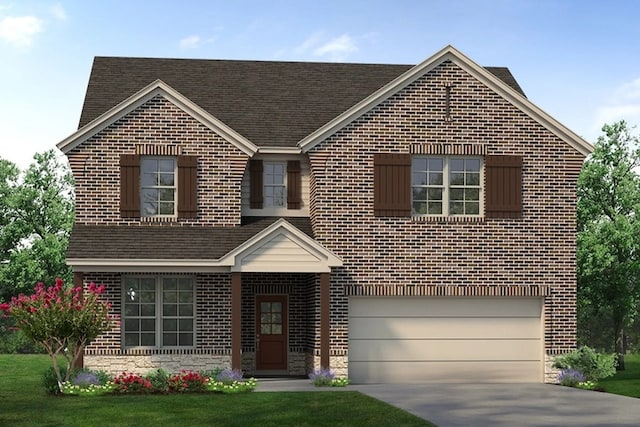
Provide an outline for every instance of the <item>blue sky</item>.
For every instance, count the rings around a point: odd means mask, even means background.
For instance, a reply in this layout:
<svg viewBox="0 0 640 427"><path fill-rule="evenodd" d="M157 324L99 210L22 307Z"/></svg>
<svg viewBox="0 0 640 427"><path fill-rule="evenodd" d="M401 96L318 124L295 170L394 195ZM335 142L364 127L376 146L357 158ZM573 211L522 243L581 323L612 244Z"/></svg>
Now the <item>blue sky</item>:
<svg viewBox="0 0 640 427"><path fill-rule="evenodd" d="M0 156L26 168L35 153L45 151L76 130L93 56L124 56L262 60L327 61L408 64L417 64L450 43L482 66L508 66L531 101L593 144L603 124L624 118L632 125L640 125L640 2L629 0L431 0L245 1L241 0L167 1L106 0L92 1L0 0Z"/></svg>

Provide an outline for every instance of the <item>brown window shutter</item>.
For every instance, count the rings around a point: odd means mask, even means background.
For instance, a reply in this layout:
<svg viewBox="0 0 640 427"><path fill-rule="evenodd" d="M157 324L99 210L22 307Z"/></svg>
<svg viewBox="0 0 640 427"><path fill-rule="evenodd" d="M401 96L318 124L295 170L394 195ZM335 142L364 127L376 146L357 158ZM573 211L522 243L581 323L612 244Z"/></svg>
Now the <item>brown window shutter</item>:
<svg viewBox="0 0 640 427"><path fill-rule="evenodd" d="M520 218L522 215L522 156L503 156L493 155L485 157L485 204L486 217L491 218Z"/></svg>
<svg viewBox="0 0 640 427"><path fill-rule="evenodd" d="M120 211L121 217L140 217L140 155L121 154L120 157Z"/></svg>
<svg viewBox="0 0 640 427"><path fill-rule="evenodd" d="M287 209L301 209L302 203L301 190L301 172L300 161L287 161Z"/></svg>
<svg viewBox="0 0 640 427"><path fill-rule="evenodd" d="M177 193L178 199L178 218L197 218L197 156L177 156L178 178L178 189Z"/></svg>
<svg viewBox="0 0 640 427"><path fill-rule="evenodd" d="M263 209L263 164L261 160L250 160L249 171L250 169L250 209Z"/></svg>
<svg viewBox="0 0 640 427"><path fill-rule="evenodd" d="M374 216L398 217L411 216L411 154L404 154L379 153L374 155Z"/></svg>

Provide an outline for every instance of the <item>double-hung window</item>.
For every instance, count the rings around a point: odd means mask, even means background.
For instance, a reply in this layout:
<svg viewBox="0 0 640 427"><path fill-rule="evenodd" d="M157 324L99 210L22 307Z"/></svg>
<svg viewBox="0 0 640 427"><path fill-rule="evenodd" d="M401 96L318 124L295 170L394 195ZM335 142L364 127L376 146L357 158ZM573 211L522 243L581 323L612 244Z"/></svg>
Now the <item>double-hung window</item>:
<svg viewBox="0 0 640 427"><path fill-rule="evenodd" d="M163 216L167 217L175 216L177 211L176 201L177 179L176 159L172 157L143 157L140 162L141 176L140 203L142 216L148 217L157 216Z"/></svg>
<svg viewBox="0 0 640 427"><path fill-rule="evenodd" d="M429 156L417 156L412 158L412 214L419 216L481 216L482 192L482 159L477 157Z"/></svg>
<svg viewBox="0 0 640 427"><path fill-rule="evenodd" d="M126 348L141 347L165 348L180 347L193 347L195 343L195 292L194 279L187 277L128 277L124 279L123 324L124 344Z"/></svg>
<svg viewBox="0 0 640 427"><path fill-rule="evenodd" d="M286 181L286 162L264 162L264 207L287 207L286 196L287 192Z"/></svg>

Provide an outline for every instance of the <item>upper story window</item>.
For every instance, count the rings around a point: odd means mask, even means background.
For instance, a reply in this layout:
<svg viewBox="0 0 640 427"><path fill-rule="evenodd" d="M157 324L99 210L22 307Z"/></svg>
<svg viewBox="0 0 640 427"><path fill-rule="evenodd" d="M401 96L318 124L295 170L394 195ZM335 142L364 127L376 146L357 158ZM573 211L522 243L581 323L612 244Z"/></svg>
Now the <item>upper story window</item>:
<svg viewBox="0 0 640 427"><path fill-rule="evenodd" d="M250 192L249 203L250 209L263 209L276 208L273 210L284 209L302 209L302 201L301 168L299 160L279 161L265 161L258 159L251 159L249 165L249 180Z"/></svg>
<svg viewBox="0 0 640 427"><path fill-rule="evenodd" d="M179 155L175 156L142 156L135 154L122 154L120 158L120 213L122 218L197 218L197 167L198 161L196 156Z"/></svg>
<svg viewBox="0 0 640 427"><path fill-rule="evenodd" d="M264 162L263 168L264 170L264 191L263 193L264 207L286 207L286 162Z"/></svg>
<svg viewBox="0 0 640 427"><path fill-rule="evenodd" d="M517 155L486 155L482 156L414 155L407 153L376 153L374 157L373 207L374 215L380 217L458 217L481 218L521 218L523 213L522 200L522 157Z"/></svg>
<svg viewBox="0 0 640 427"><path fill-rule="evenodd" d="M169 157L153 158L143 157L140 164L141 180L140 198L141 202L141 213L143 217L158 216L176 216L176 195L177 191L176 180L177 171L175 158Z"/></svg>
<svg viewBox="0 0 640 427"><path fill-rule="evenodd" d="M426 157L412 157L412 215L452 216L476 216L481 215L482 191L481 181L482 167L482 158L475 158L440 156L430 156Z"/></svg>

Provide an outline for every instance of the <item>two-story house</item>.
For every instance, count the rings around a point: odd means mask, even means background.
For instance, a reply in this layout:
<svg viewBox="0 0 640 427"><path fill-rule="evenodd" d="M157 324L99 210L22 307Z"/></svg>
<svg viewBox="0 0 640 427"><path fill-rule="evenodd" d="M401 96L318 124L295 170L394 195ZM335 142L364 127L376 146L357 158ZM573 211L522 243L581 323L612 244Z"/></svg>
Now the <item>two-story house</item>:
<svg viewBox="0 0 640 427"><path fill-rule="evenodd" d="M577 176L591 146L528 100L507 68L481 67L450 45L416 66L400 65L95 57L78 130L57 145L68 158L76 183L76 219L67 256L77 284L104 283L107 299L122 322L85 349L84 365L105 370L142 372L160 367L170 370L231 366L248 374L303 375L318 367L329 367L355 382L472 381L543 381L550 375L549 358L575 347L576 318L575 215Z"/></svg>

